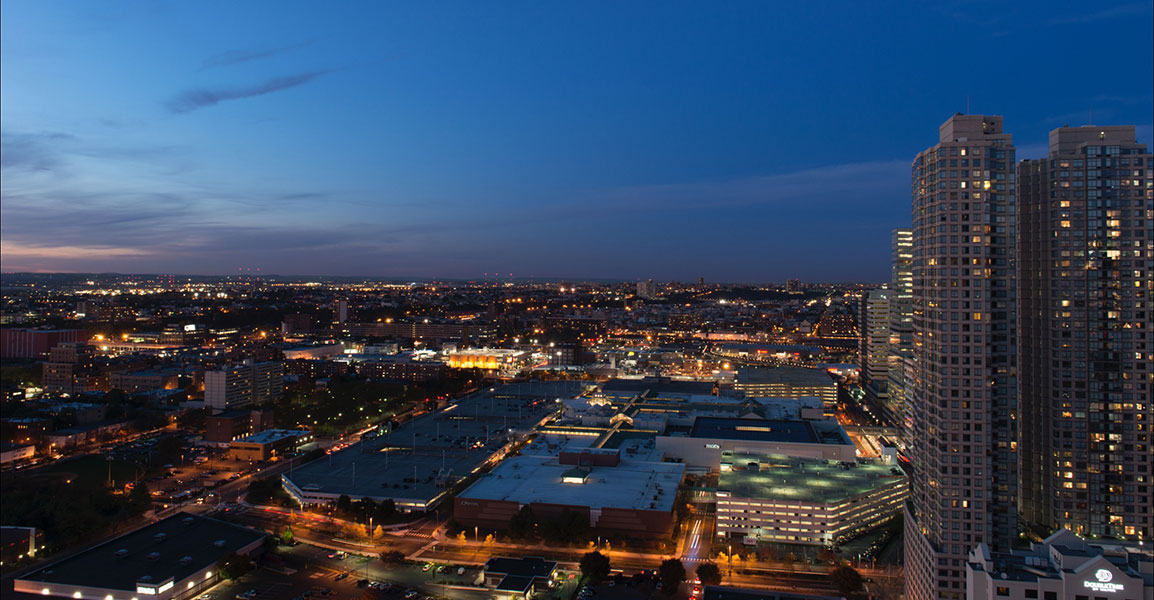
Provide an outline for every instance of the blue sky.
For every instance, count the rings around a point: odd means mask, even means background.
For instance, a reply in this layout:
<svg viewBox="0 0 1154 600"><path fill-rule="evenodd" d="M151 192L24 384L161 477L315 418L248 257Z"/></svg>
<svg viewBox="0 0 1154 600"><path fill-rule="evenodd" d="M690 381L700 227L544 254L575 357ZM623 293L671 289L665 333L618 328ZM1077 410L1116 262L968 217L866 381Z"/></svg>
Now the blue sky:
<svg viewBox="0 0 1154 600"><path fill-rule="evenodd" d="M1058 2L608 2L556 3L50 2L7 0L0 5L1 268L5 270L226 274L258 266L264 273L481 278L488 271L519 276L761 282L797 277L813 281L883 280L888 277L889 230L909 224L909 162L918 151L937 142L937 126L957 110L1003 115L1023 158L1043 155L1048 130L1067 124L1134 124L1149 145L1154 105L1152 3Z"/></svg>

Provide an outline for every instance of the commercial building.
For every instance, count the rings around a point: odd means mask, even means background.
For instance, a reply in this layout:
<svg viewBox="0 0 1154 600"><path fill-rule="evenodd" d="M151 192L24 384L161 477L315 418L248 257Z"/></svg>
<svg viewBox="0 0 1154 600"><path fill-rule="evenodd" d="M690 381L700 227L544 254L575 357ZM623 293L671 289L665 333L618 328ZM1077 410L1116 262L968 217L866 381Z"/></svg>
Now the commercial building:
<svg viewBox="0 0 1154 600"><path fill-rule="evenodd" d="M353 364L358 375L366 378L399 381L428 381L444 377L447 373L449 367L442 362L431 360L414 360L410 354L401 356L379 357L368 359L358 359Z"/></svg>
<svg viewBox="0 0 1154 600"><path fill-rule="evenodd" d="M57 393L76 394L86 390L92 383L94 372L94 348L82 342L62 342L50 350L48 359L42 366L42 386L44 390Z"/></svg>
<svg viewBox="0 0 1154 600"><path fill-rule="evenodd" d="M906 390L910 385L908 378L912 369L913 345L912 314L913 275L912 229L894 229L891 238L891 273L889 307L890 311L889 326L889 357L887 395L883 408L890 422L899 425L904 431L908 426L909 421L906 398Z"/></svg>
<svg viewBox="0 0 1154 600"><path fill-rule="evenodd" d="M270 429L233 441L229 445L229 459L243 461L264 461L276 458L295 451L301 446L312 441L313 437L309 430L288 430Z"/></svg>
<svg viewBox="0 0 1154 600"><path fill-rule="evenodd" d="M861 296L859 314L859 356L861 368L861 382L866 392L876 399L883 401L888 398L889 345L890 331L890 291L881 289L867 291Z"/></svg>
<svg viewBox="0 0 1154 600"><path fill-rule="evenodd" d="M285 360L323 360L343 356L344 352L344 347L340 344L316 344L312 345L304 345L284 347L282 350Z"/></svg>
<svg viewBox="0 0 1154 600"><path fill-rule="evenodd" d="M483 338L491 333L488 327L458 323L401 322L379 322L375 323L350 323L347 328L350 335L357 337L398 338L428 341L436 343L445 340L459 340L465 342L478 338Z"/></svg>
<svg viewBox="0 0 1154 600"><path fill-rule="evenodd" d="M84 331L75 329L39 329L5 328L0 330L0 358L7 359L38 359L48 356L51 349L62 343L69 342L80 342Z"/></svg>
<svg viewBox="0 0 1154 600"><path fill-rule="evenodd" d="M673 503L685 471L683 464L623 458L619 449L582 448L556 455L524 455L508 458L456 497L453 518L467 528L506 529L521 508L527 506L541 519L555 517L567 510L588 518L590 527L600 534L611 534L637 538L667 537L673 524Z"/></svg>
<svg viewBox="0 0 1154 600"><path fill-rule="evenodd" d="M23 445L9 444L4 442L0 444L0 463L5 465L23 460L29 460L33 458L35 454L35 445Z"/></svg>
<svg viewBox="0 0 1154 600"><path fill-rule="evenodd" d="M178 389L181 375L180 370L149 370L116 372L111 374L109 384L111 389L117 389L131 393L142 391L165 389Z"/></svg>
<svg viewBox="0 0 1154 600"><path fill-rule="evenodd" d="M775 454L801 458L813 458L845 462L857 461L856 447L839 424L832 420L775 420L769 419L698 417L688 435L668 435L656 437L656 448L667 457L682 460L688 467L716 471L720 468L723 452Z"/></svg>
<svg viewBox="0 0 1154 600"><path fill-rule="evenodd" d="M274 414L272 410L255 410L251 411L237 410L229 410L213 415L206 416L205 421L206 432L204 437L205 441L217 443L227 443L273 428L274 424Z"/></svg>
<svg viewBox="0 0 1154 600"><path fill-rule="evenodd" d="M530 353L522 350L489 348L475 348L449 351L444 354L449 368L480 369L497 373L504 373L515 372L530 366L532 358Z"/></svg>
<svg viewBox="0 0 1154 600"><path fill-rule="evenodd" d="M51 597L126 600L142 598L161 600L179 600L195 597L221 580L217 571L217 561L229 554L253 555L262 549L267 534L214 519L187 513L177 514L90 548L15 579L14 591Z"/></svg>
<svg viewBox="0 0 1154 600"><path fill-rule="evenodd" d="M1149 541L1154 535L1154 450L1151 428L1154 417L1154 312L1150 304L1154 291L1154 225L1151 219L1154 158L1136 139L1134 127L1061 127L1050 132L1048 157L1019 163L1019 328L1018 363L1021 410L1019 450L1021 461L1021 508L1024 518L1045 527L1069 529L1079 535Z"/></svg>
<svg viewBox="0 0 1154 600"><path fill-rule="evenodd" d="M857 462L849 463L740 452L725 452L722 456L717 492L717 537L738 540L751 540L777 543L833 546L867 531L900 514L908 491L906 478L900 469L878 463Z"/></svg>
<svg viewBox="0 0 1154 600"><path fill-rule="evenodd" d="M129 421L111 421L91 423L57 430L48 434L46 439L51 447L58 451L66 448L70 448L98 442L116 435L129 427Z"/></svg>
<svg viewBox="0 0 1154 600"><path fill-rule="evenodd" d="M459 488L485 467L495 464L537 427L558 414L562 400L583 391L583 382L558 381L509 384L475 393L435 412L425 414L379 435L369 436L341 451L327 455L281 476L284 488L302 504L325 504L336 501L342 494L357 499L368 497L378 502L391 498L399 510L422 511L434 508L449 492Z"/></svg>
<svg viewBox="0 0 1154 600"><path fill-rule="evenodd" d="M967 600L1085 600L1107 598L1111 600L1147 600L1154 597L1154 558L1143 548L1090 543L1067 530L1059 530L1042 542L1030 544L1030 549L999 553L991 552L987 545L981 543L970 552L967 564Z"/></svg>
<svg viewBox="0 0 1154 600"><path fill-rule="evenodd" d="M824 370L793 367L780 367L770 368L749 367L738 370L734 387L749 396L785 398L819 397L826 406L831 408L835 406L837 401L837 382Z"/></svg>
<svg viewBox="0 0 1154 600"><path fill-rule="evenodd" d="M912 464L911 499L905 520L906 595L910 600L946 599L959 600L965 596L965 563L969 549L984 541L997 551L1008 550L1017 533L1017 479L1014 414L1017 409L1016 354L1016 308L1014 180L1015 151L1001 117L956 114L939 127L939 142L917 155L912 165L913 311L914 360L919 370L906 398L912 417L907 453Z"/></svg>
<svg viewBox="0 0 1154 600"><path fill-rule="evenodd" d="M283 364L277 361L259 362L247 360L242 363L205 372L205 406L217 410L225 410L233 408L241 408L278 399L284 394Z"/></svg>
<svg viewBox="0 0 1154 600"><path fill-rule="evenodd" d="M557 576L557 563L536 557L524 557L519 559L506 557L495 557L489 559L483 567L483 585L495 592L495 600L531 600L539 589L546 589L551 581Z"/></svg>

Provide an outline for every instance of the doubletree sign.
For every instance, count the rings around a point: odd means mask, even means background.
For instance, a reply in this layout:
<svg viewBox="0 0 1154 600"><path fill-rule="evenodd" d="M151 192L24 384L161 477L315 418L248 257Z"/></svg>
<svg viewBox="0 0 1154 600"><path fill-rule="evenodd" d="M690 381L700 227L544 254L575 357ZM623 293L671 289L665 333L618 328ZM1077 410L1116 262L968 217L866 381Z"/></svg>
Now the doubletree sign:
<svg viewBox="0 0 1154 600"><path fill-rule="evenodd" d="M1094 580L1087 580L1083 582L1084 587L1099 592L1116 592L1124 590L1124 585L1120 584L1112 583L1113 573L1107 569L1103 568L1097 570L1094 574Z"/></svg>

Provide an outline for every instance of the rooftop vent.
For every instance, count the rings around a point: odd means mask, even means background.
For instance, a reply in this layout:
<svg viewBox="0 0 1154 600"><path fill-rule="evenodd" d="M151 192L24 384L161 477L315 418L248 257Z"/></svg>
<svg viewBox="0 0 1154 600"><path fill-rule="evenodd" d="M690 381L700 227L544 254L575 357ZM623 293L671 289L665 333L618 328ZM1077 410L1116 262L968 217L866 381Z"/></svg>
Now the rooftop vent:
<svg viewBox="0 0 1154 600"><path fill-rule="evenodd" d="M187 565L191 563L192 561L192 557L190 556L185 556L179 559L179 563L182 565Z"/></svg>
<svg viewBox="0 0 1154 600"><path fill-rule="evenodd" d="M154 535L154 540L157 542L162 542L166 540L167 538L167 534L162 532L163 533L158 533Z"/></svg>
<svg viewBox="0 0 1154 600"><path fill-rule="evenodd" d="M192 517L186 517L182 519L182 523L186 525L190 525L194 522L194 518Z"/></svg>
<svg viewBox="0 0 1154 600"><path fill-rule="evenodd" d="M218 539L213 542L213 545L217 547L224 547L225 543L225 539Z"/></svg>
<svg viewBox="0 0 1154 600"><path fill-rule="evenodd" d="M121 558L125 557L128 553L128 549L118 549L114 554L117 558Z"/></svg>
<svg viewBox="0 0 1154 600"><path fill-rule="evenodd" d="M151 561L155 561L159 559L160 557L160 553L158 552L152 552L147 556L147 560Z"/></svg>

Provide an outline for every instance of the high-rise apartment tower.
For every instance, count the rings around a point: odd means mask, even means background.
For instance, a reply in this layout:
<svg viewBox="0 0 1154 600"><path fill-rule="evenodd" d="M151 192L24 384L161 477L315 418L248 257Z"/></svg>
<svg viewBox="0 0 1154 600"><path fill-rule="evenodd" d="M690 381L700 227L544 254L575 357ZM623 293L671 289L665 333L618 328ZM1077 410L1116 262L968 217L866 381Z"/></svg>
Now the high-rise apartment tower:
<svg viewBox="0 0 1154 600"><path fill-rule="evenodd" d="M889 420L904 428L907 421L906 400L905 390L908 386L906 374L913 353L912 310L913 276L912 267L912 229L894 229L891 238L891 272L889 309L889 359L887 397L884 406Z"/></svg>
<svg viewBox="0 0 1154 600"><path fill-rule="evenodd" d="M940 142L918 154L912 165L913 284L912 307L913 355L918 369L907 395L912 421L908 452L914 471L905 525L906 589L909 600L964 598L967 552L982 541L996 551L1008 550L1016 531L1017 482L1014 420L1017 407L1015 317L1015 152L1010 135L1003 132L1002 117L956 114L939 127Z"/></svg>
<svg viewBox="0 0 1154 600"><path fill-rule="evenodd" d="M1154 453L1151 442L1154 408L1152 376L1154 361L1154 308L1150 304L1154 283L1154 201L1152 197L1152 157L1144 144L1137 144L1134 127L1063 127L1050 132L1048 157L1024 161L1018 166L1019 258L1020 503L1024 519L1048 528L1066 528L1082 536L1151 541L1154 518Z"/></svg>

